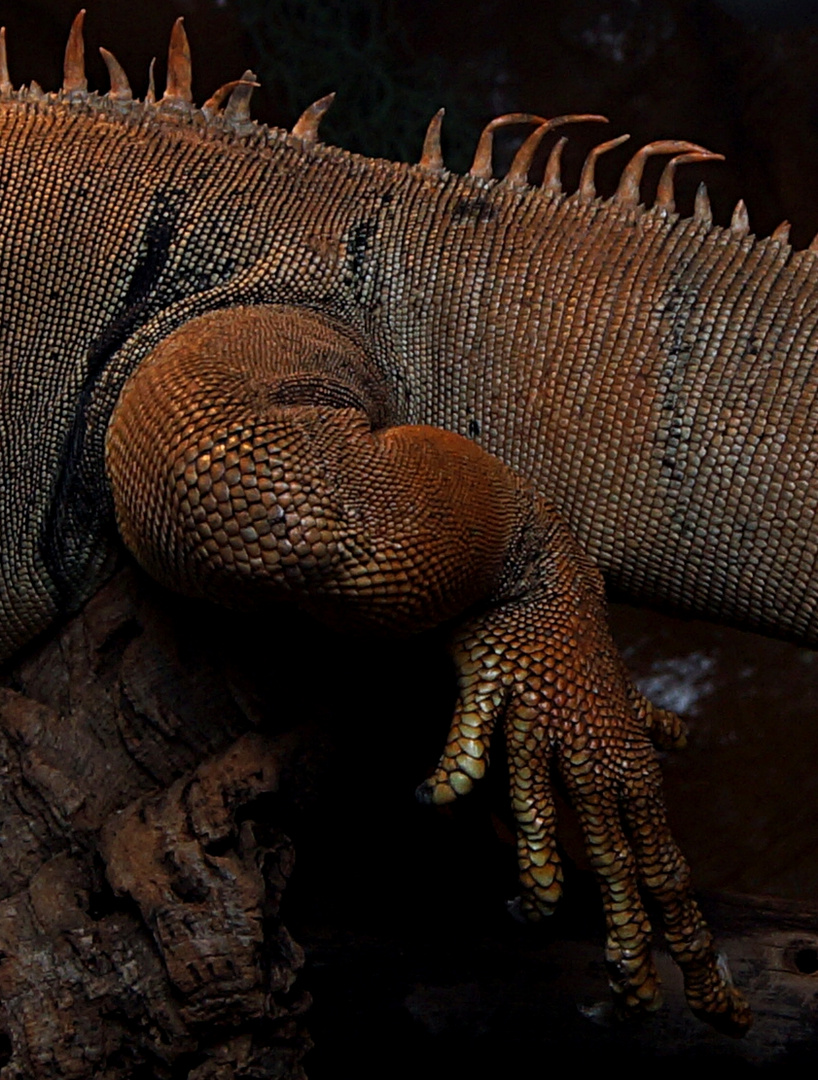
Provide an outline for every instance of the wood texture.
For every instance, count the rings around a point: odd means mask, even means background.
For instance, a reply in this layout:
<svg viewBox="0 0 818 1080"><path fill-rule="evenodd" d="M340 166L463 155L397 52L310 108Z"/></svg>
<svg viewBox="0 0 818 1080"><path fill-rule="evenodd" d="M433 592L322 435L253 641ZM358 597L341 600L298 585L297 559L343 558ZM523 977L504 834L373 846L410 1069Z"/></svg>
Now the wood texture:
<svg viewBox="0 0 818 1080"><path fill-rule="evenodd" d="M304 957L279 919L280 897L292 868L293 847L268 810L294 743L256 730L225 670L214 663L190 626L184 628L190 651L176 638L180 626L138 595L143 581L124 570L63 630L24 657L0 690L0 741L3 856L0 866L0 982L3 1076L124 1078L141 1068L156 1077L182 1074L194 1078L258 1075L298 1078L307 1040L299 1018L308 1000L293 984Z"/></svg>

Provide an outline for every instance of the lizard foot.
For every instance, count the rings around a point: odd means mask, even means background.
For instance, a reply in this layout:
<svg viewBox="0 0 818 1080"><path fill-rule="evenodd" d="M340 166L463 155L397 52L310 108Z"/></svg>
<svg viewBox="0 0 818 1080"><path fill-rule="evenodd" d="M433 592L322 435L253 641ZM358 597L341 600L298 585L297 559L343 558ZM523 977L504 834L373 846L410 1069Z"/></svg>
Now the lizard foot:
<svg viewBox="0 0 818 1080"><path fill-rule="evenodd" d="M666 746L682 739L681 722L636 696L608 633L601 576L577 546L559 513L510 470L467 438L425 425L381 426L379 402L348 373L366 372L367 355L329 320L285 307L260 305L217 312L191 320L157 346L122 393L109 429L106 460L121 536L154 577L186 593L251 606L288 598L332 622L412 633L471 612L453 646L460 676L460 701L442 764L423 792L431 802L446 802L465 792L486 772L490 734L496 721L504 723L518 832L523 914L534 920L551 912L562 889L549 770L558 768L580 818L590 856L601 884L607 923L607 960L615 998L623 1012L654 1008L659 986L650 955L650 928L636 882L653 892L662 909L668 942L685 973L691 1006L714 1021L746 1026L748 1012L719 967L706 926L690 894L688 869L666 826L659 771L650 736ZM314 381L316 356L337 358L324 379Z"/></svg>
<svg viewBox="0 0 818 1080"><path fill-rule="evenodd" d="M511 600L502 601L460 628L451 646L459 678L459 696L447 744L435 774L418 789L421 800L442 805L468 792L487 770L490 737L496 722L502 722L509 761L511 798L518 829L518 859L522 892L518 909L532 922L551 914L562 892L562 873L556 846L556 810L552 792L552 771L559 773L580 822L587 851L601 888L606 922L606 965L617 1012L623 1016L656 1009L660 1003L660 986L651 955L651 928L640 894L640 886L654 898L660 910L669 949L683 971L688 1002L698 1016L731 1035L744 1033L751 1021L751 1013L714 949L711 934L692 895L689 869L668 827L654 743L663 747L683 744L685 729L680 718L647 702L632 685L607 629L601 582L593 567L577 552L555 556L540 560L538 572Z"/></svg>

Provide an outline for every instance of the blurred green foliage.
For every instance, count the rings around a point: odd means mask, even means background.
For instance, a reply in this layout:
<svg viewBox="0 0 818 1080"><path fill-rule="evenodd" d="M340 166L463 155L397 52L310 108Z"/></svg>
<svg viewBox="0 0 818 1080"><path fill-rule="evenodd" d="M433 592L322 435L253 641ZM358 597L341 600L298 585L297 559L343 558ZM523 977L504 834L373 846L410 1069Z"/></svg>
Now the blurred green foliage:
<svg viewBox="0 0 818 1080"><path fill-rule="evenodd" d="M464 62L456 64L418 45L418 37L434 35L433 18L438 5L400 3L395 0L235 0L239 16L261 59L259 73L265 84L278 86L294 119L312 101L334 90L339 97L321 126L323 140L356 152L395 160L418 161L427 123L440 106L447 107L442 137L447 167L464 172L471 160L479 131L488 113L492 79L501 68L501 55L489 53L479 64Z"/></svg>

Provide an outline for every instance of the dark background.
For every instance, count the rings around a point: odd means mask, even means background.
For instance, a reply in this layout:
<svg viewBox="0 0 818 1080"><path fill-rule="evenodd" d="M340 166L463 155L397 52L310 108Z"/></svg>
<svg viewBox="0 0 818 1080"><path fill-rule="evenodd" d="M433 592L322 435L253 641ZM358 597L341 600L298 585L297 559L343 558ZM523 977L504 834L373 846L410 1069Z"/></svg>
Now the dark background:
<svg viewBox="0 0 818 1080"><path fill-rule="evenodd" d="M517 0L513 2L308 0L185 0L133 4L87 0L86 46L91 87L108 88L96 47L102 43L116 54L142 97L154 54L160 93L169 31L175 17L184 14L193 54L195 100L201 103L220 85L252 67L264 84L254 97L254 116L266 122L290 127L304 107L333 88L339 96L322 129L325 139L359 152L405 160L417 159L428 118L445 104L444 152L450 168L466 170L482 124L502 111L603 112L612 121L603 138L628 131L632 142L602 159L598 188L609 195L633 149L656 138L687 138L726 155L725 163L680 170L679 207L689 214L697 182L706 177L717 223L726 225L738 198L746 199L753 231L765 236L783 219L791 220L794 246L806 246L818 229L818 4L809 0ZM500 912L502 896L514 893L513 842L502 809L502 774L465 815L443 822L413 806L411 792L442 746L451 691L439 643L403 648L399 662L390 667L390 645L377 655L381 670L362 687L343 682L350 655L316 657L316 670L339 687L340 757L303 823L294 893L293 931L311 943L318 986L339 925L346 927L360 957L361 937L396 920L444 920L468 896L477 896L475 912ZM783 897L814 908L818 895L818 722L818 664L812 651L738 632L616 605L612 616L618 640L644 691L690 717L691 747L665 761L671 821L701 887ZM79 5L73 0L0 0L0 20L7 28L12 83L37 79L46 90L59 86L65 35ZM417 717L417 741L401 766L384 776L372 747L397 713ZM570 188L596 132L571 129L565 173ZM580 868L583 854L568 828L563 839ZM447 861L458 884L434 876ZM514 148L510 142L497 151L498 170ZM648 199L658 163L643 188Z"/></svg>
<svg viewBox="0 0 818 1080"><path fill-rule="evenodd" d="M718 221L726 223L738 197L746 200L753 230L764 236L784 218L792 220L795 245L804 247L818 230L815 178L818 167L818 2L804 0L447 0L168 0L132 4L109 0L86 0L90 84L104 89L108 82L96 46L102 43L117 54L140 97L145 90L149 60L156 55L160 86L170 24L184 14L194 57L194 93L200 103L219 85L251 66L264 83L256 96L255 115L265 122L289 126L308 103L332 89L339 97L326 123L326 139L360 152L403 160L418 156L424 126L436 108L446 105L445 137L448 163L461 172L467 167L480 124L500 112L518 108L553 115L563 112L600 111L611 117L610 134L632 133L631 144L609 155L602 169L610 189L633 148L654 138L688 138L726 155L726 164L687 171L687 210L697 181L706 174ZM79 5L77 0L1 0L0 21L8 27L10 67L13 84L37 79L46 90L59 86L66 31ZM574 174L594 133L572 133Z"/></svg>
<svg viewBox="0 0 818 1080"><path fill-rule="evenodd" d="M654 138L690 138L726 155L726 163L681 169L681 210L689 212L696 184L706 174L717 222L726 224L738 197L746 198L752 227L762 235L785 217L792 221L795 246L807 244L818 227L815 177L818 173L818 3L750 0L548 0L507 2L312 0L162 0L137 5L88 0L86 49L91 87L108 87L97 44L111 48L131 75L135 93L144 94L150 57L157 56L157 84L161 94L169 28L183 13L192 47L195 97L200 102L248 66L259 73L263 86L254 99L254 114L265 122L290 126L305 105L335 87L339 96L322 129L327 140L371 154L416 159L428 119L441 102L448 107L443 148L452 167L466 169L482 123L502 111L521 109L552 115L567 111L602 111L611 118L610 133L632 132L631 143L602 159L600 187L611 191L631 150ZM614 621L630 662L651 693L691 715L694 749L669 761L671 803L678 802L679 831L703 884L816 899L818 869L811 823L818 803L815 653L754 637L617 608ZM78 5L70 0L1 0L0 21L6 24L12 83L36 78L46 90L59 86L65 37ZM569 187L595 134L572 128L566 170Z"/></svg>

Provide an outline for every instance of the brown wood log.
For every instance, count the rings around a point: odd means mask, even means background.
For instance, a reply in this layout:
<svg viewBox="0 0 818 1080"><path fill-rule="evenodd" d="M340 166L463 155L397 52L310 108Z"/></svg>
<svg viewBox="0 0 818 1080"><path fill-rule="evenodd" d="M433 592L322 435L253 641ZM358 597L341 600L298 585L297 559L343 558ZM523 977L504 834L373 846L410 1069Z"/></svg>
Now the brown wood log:
<svg viewBox="0 0 818 1080"><path fill-rule="evenodd" d="M192 646L191 608L174 616L172 598L157 606L139 594L151 590L134 571L122 571L72 622L26 655L6 677L0 691L0 817L3 841L0 862L0 1049L4 1077L116 1079L139 1075L231 1078L252 1075L298 1078L308 1041L301 1019L309 998L293 985L304 958L279 918L280 898L292 866L292 845L265 808L295 747L294 739L255 732L251 710L223 664L216 663L211 648Z"/></svg>
<svg viewBox="0 0 818 1080"><path fill-rule="evenodd" d="M341 640L283 608L257 621L176 600L132 570L123 571L74 619L19 659L0 684L0 1072L3 1080L63 1077L222 1080L301 1077L310 1035L317 1045L305 1064L312 1080L334 1080L337 1075L397 1075L396 1067L436 1075L493 1068L500 1076L558 1051L576 1063L727 1061L749 1067L818 1061L818 918L810 901L789 904L723 897L706 905L707 916L756 1012L756 1024L744 1041L718 1036L688 1013L676 969L659 953L666 1005L640 1026L612 1022L602 957L598 895L590 876L570 872L563 901L553 921L540 929L518 926L504 910L517 885L513 837L491 811L505 814L506 794L500 754L483 787L447 814L416 806L412 790L434 764L448 721L448 667L440 649L427 643ZM735 769L720 776L725 798L749 780ZM284 923L279 910L293 861L292 830L299 850L298 873L287 889ZM310 970L298 978L303 957L285 927L306 947Z"/></svg>

